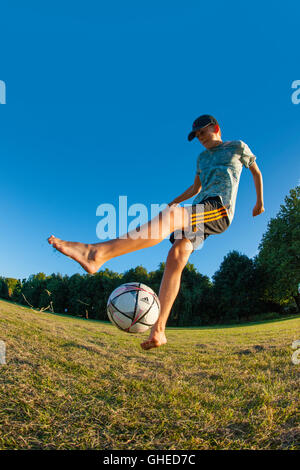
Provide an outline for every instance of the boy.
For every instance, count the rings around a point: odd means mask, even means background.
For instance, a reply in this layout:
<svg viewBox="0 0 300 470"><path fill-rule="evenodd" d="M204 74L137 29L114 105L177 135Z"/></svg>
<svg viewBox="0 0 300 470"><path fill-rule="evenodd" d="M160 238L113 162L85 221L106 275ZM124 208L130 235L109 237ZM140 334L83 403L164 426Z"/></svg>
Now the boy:
<svg viewBox="0 0 300 470"><path fill-rule="evenodd" d="M192 129L187 138L190 142L195 136L206 149L198 156L196 176L193 185L182 194L173 200L163 211L150 221L139 228L140 238L132 237L130 232L124 237L102 243L90 244L63 241L51 235L48 240L53 247L78 262L89 273L95 273L107 261L117 256L155 245L171 234L170 240L173 245L168 255L159 293L161 308L158 320L152 328L149 338L140 345L145 350L160 346L166 343L165 329L168 317L180 287L181 274L191 254L209 235L223 233L231 223L234 215L235 203L241 171L243 166L250 169L253 176L257 197L257 201L252 214L256 216L264 212L262 175L256 163L256 158L245 143L241 141L222 142L220 126L215 118L209 115L202 115L194 121ZM183 208L177 204L196 195L192 206Z"/></svg>

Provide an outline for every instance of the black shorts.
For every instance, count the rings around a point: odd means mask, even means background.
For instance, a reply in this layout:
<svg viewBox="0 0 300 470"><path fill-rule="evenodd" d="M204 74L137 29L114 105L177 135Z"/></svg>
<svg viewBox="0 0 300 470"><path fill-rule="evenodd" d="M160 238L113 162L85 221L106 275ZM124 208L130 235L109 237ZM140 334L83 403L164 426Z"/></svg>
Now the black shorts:
<svg viewBox="0 0 300 470"><path fill-rule="evenodd" d="M197 249L209 235L219 234L224 232L230 226L230 221L227 210L222 203L222 199L218 196L214 196L201 201L197 204L185 208L190 214L190 225L188 229L184 230L178 230L172 233L169 239L172 244L178 239L186 238L190 240L193 246L193 251Z"/></svg>

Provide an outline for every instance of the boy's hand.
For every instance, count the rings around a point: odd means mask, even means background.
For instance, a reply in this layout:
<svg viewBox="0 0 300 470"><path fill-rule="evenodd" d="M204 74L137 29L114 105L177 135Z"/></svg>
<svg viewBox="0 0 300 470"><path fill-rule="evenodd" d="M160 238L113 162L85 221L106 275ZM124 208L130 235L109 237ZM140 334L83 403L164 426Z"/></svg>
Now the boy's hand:
<svg viewBox="0 0 300 470"><path fill-rule="evenodd" d="M265 205L261 202L257 202L254 208L253 207L253 211L252 213L253 217L254 217L261 214L265 211L264 206Z"/></svg>

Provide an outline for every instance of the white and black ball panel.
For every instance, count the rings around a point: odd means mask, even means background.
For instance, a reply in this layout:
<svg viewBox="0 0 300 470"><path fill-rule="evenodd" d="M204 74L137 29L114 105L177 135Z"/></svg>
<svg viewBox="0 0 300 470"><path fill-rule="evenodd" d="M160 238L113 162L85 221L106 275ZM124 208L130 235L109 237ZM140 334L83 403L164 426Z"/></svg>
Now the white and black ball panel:
<svg viewBox="0 0 300 470"><path fill-rule="evenodd" d="M144 290L141 290L137 291L138 298L137 301L138 306L139 304L140 309L148 310L151 306L153 302L154 296L153 298L153 294L148 291L143 289Z"/></svg>
<svg viewBox="0 0 300 470"><path fill-rule="evenodd" d="M156 295L154 291L148 286L142 283L134 282L130 282L132 283L126 283L127 286L133 286L137 287L142 290L144 290L152 294L152 295Z"/></svg>
<svg viewBox="0 0 300 470"><path fill-rule="evenodd" d="M138 292L137 307L136 309L135 320L148 326L152 326L155 322L149 321L151 318L151 320L158 316L156 306L158 305L156 300L153 294L146 290L142 290ZM152 309L153 311L153 315L151 315Z"/></svg>
<svg viewBox="0 0 300 470"><path fill-rule="evenodd" d="M108 317L112 324L116 326L120 329L122 329L115 320L114 315L114 310L111 305L108 305L107 308L107 313Z"/></svg>
<svg viewBox="0 0 300 470"><path fill-rule="evenodd" d="M116 311L113 316L113 320L116 325L121 329L126 331L129 330L129 329L132 324L132 319L128 317L117 311Z"/></svg>
<svg viewBox="0 0 300 470"><path fill-rule="evenodd" d="M148 330L149 328L150 327L139 323L134 323L130 328L128 332L131 333L142 333Z"/></svg>
<svg viewBox="0 0 300 470"><path fill-rule="evenodd" d="M113 299L126 292L135 290L135 286L126 283L116 288L110 295L108 301L108 303Z"/></svg>
<svg viewBox="0 0 300 470"><path fill-rule="evenodd" d="M112 308L110 304L108 304L107 307L107 314L110 320L111 322L112 320L112 316L113 312Z"/></svg>
<svg viewBox="0 0 300 470"><path fill-rule="evenodd" d="M157 302L154 299L154 302L150 309L146 314L145 316L141 318L140 322L150 326L153 326L156 322L158 318L160 310L160 308Z"/></svg>
<svg viewBox="0 0 300 470"><path fill-rule="evenodd" d="M140 286L140 288L147 292L140 291L140 298L142 299L146 297L147 297L147 293L152 294L152 295L155 299L160 309L160 302L158 297L156 293L149 287L141 283Z"/></svg>
<svg viewBox="0 0 300 470"><path fill-rule="evenodd" d="M135 290L131 290L133 291L128 291L125 293L120 294L117 296L111 299L111 304L119 311L123 313L127 314L131 316L131 319L133 319L133 315L136 307L137 299L137 291Z"/></svg>
<svg viewBox="0 0 300 470"><path fill-rule="evenodd" d="M129 329L132 323L132 319L128 316L123 314L115 309L114 309L112 305L108 305L107 310L108 316L111 322L120 329L124 331Z"/></svg>

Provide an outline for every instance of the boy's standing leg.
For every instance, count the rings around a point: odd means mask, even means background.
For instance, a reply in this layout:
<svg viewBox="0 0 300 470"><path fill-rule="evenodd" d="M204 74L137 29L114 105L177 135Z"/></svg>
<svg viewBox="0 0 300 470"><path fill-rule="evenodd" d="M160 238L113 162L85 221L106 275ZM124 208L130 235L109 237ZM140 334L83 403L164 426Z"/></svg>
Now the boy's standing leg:
<svg viewBox="0 0 300 470"><path fill-rule="evenodd" d="M149 338L140 345L144 349L149 349L161 346L167 342L165 331L167 321L173 304L179 291L182 272L187 263L189 257L193 250L192 244L187 238L177 239L169 252L163 276L160 287L159 296L161 307L160 314L158 320L151 330Z"/></svg>

